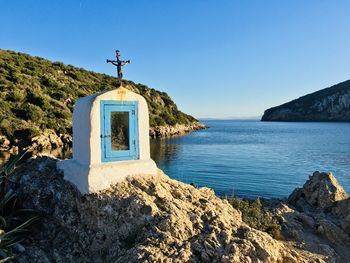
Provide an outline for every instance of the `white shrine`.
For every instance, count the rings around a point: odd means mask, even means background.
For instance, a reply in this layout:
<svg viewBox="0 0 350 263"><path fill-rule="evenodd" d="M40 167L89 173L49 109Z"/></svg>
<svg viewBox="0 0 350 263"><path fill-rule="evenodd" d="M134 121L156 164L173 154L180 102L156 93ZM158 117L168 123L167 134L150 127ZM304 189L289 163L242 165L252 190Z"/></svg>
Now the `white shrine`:
<svg viewBox="0 0 350 263"><path fill-rule="evenodd" d="M149 117L147 103L143 97L122 87L117 89L94 95L81 98L75 103L73 114L73 158L68 160L61 161L57 163L58 168L64 171L64 178L69 181L75 184L82 193L96 192L122 180L128 175L147 174L153 175L157 173L157 168L155 163L150 157L149 126Z"/></svg>
<svg viewBox="0 0 350 263"><path fill-rule="evenodd" d="M150 157L149 126L149 116L147 102L142 96L122 87L113 90L81 98L75 104L73 114L73 158L68 160L64 160L57 163L58 169L63 170L65 179L76 185L80 192L85 193L96 192L120 181L129 176L142 174L151 175L156 175L158 169L155 163ZM119 55L117 50L117 62L122 65L119 59ZM119 78L121 84L121 70Z"/></svg>

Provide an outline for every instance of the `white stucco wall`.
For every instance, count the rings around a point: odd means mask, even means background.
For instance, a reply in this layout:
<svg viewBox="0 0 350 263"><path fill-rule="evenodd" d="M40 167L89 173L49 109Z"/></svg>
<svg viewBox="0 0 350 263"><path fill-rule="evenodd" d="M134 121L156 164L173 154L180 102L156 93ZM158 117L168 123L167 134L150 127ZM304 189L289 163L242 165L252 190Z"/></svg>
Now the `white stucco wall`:
<svg viewBox="0 0 350 263"><path fill-rule="evenodd" d="M150 159L149 124L149 116L147 102L143 97L122 87L117 89L78 99L74 107L73 116L73 159L58 162L58 168L63 170L66 179L74 183L82 193L95 192L107 187L112 183L116 183L129 175L146 174L157 174L157 168L153 160ZM139 155L139 160L122 161L118 161L103 163L101 160L101 137L100 100L133 101L138 101Z"/></svg>
<svg viewBox="0 0 350 263"><path fill-rule="evenodd" d="M91 124L90 120L91 106L93 101L97 95L92 96L84 97L77 100L74 106L73 117L73 158L77 160L83 164L89 164L91 160L91 153L90 136Z"/></svg>
<svg viewBox="0 0 350 263"><path fill-rule="evenodd" d="M101 148L100 101L103 100L132 101L138 101L139 137L139 152L140 160L150 159L149 130L149 116L147 102L143 97L122 87L117 89L79 99L75 105L73 115L73 158L84 164L96 164L101 163Z"/></svg>

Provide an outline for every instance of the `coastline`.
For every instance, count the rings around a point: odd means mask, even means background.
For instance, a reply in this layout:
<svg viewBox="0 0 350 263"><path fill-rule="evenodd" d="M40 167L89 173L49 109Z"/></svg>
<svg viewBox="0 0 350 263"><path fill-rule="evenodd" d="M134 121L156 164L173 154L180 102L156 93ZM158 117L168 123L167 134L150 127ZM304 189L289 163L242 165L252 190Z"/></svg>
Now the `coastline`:
<svg viewBox="0 0 350 263"><path fill-rule="evenodd" d="M204 129L208 128L208 127L200 122L192 122L188 124L177 124L173 126L168 125L162 126L150 127L150 131L149 132L150 136L152 139L169 137L173 136L184 135L191 132L202 129Z"/></svg>
<svg viewBox="0 0 350 263"><path fill-rule="evenodd" d="M20 139L16 139L14 143L9 140L6 136L0 134L0 151L5 153L13 154L17 154L24 150L37 151L39 152L47 150L60 149L68 149L72 147L72 143L73 139L71 134L57 134L54 130L50 129L45 129L40 135L32 137L29 141L21 141ZM198 121L187 124L175 124L174 126L168 125L158 126L154 127L150 127L149 134L151 139L162 138L183 135L195 131L208 128L207 126Z"/></svg>

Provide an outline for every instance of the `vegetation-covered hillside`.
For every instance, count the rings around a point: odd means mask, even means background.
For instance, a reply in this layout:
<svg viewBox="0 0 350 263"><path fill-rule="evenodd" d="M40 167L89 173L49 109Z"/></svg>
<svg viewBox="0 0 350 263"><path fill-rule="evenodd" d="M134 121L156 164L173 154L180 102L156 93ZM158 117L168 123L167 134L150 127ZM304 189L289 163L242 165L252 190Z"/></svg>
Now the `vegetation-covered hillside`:
<svg viewBox="0 0 350 263"><path fill-rule="evenodd" d="M109 75L97 73L58 62L51 62L45 59L11 51L0 50L0 135L4 135L12 142L28 140L34 136L38 135L45 129L53 129L58 134L71 134L72 126L71 118L74 102L78 98L114 88L117 80ZM158 91L141 84L136 84L131 81L124 81L124 85L128 88L143 95L146 99L149 106L151 127L180 124L189 124L197 122L194 118L178 110L176 105L166 93Z"/></svg>
<svg viewBox="0 0 350 263"><path fill-rule="evenodd" d="M339 121L350 122L350 80L348 80L335 85L304 96L279 106L271 108L265 111L261 121Z"/></svg>

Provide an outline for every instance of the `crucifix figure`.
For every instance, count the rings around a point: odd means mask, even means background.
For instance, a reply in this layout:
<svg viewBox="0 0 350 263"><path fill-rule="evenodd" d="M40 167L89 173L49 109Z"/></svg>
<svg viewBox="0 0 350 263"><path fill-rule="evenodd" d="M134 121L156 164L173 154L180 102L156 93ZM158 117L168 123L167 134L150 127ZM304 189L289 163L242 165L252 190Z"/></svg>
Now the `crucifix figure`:
<svg viewBox="0 0 350 263"><path fill-rule="evenodd" d="M122 67L127 64L130 63L130 60L120 60L120 56L119 52L121 51L117 50L116 51L116 60L109 60L107 59L106 63L111 63L117 67L117 71L118 75L117 78L120 86L122 83L122 78L123 76L122 71Z"/></svg>

